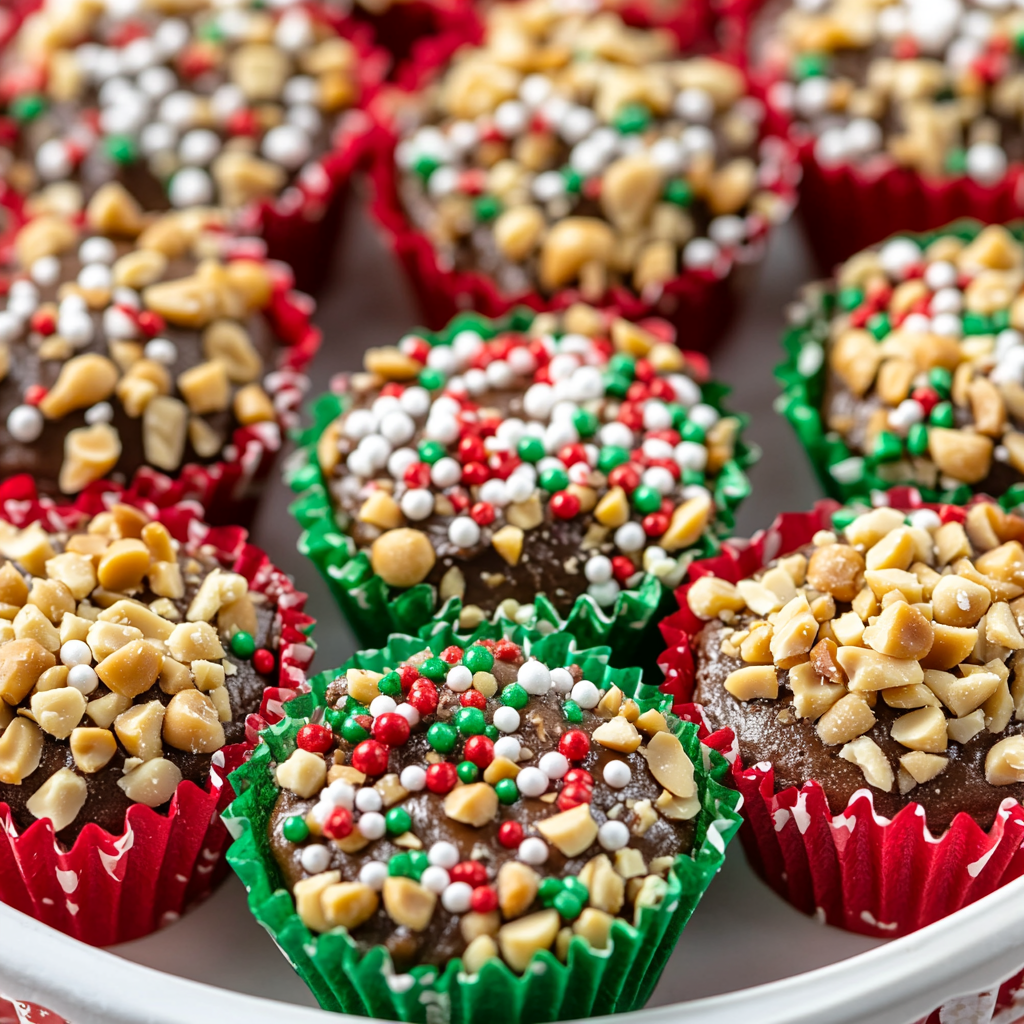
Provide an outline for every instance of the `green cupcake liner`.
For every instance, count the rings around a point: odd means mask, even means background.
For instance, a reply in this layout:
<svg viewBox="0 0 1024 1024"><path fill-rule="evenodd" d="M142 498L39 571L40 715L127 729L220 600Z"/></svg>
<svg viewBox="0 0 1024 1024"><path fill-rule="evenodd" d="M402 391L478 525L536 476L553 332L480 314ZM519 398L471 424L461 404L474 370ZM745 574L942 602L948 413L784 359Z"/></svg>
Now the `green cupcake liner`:
<svg viewBox="0 0 1024 1024"><path fill-rule="evenodd" d="M366 551L359 551L335 520L331 500L317 457L317 444L324 430L344 411L344 396L326 392L315 399L308 408L313 424L296 436L298 448L286 472L286 482L299 496L289 508L303 529L298 542L299 551L314 563L362 645L379 648L391 633L415 634L432 622L457 622L463 605L456 597L438 606L434 587L424 582L396 595L373 571ZM638 589L620 592L610 610L603 609L588 594L580 595L567 617L559 614L547 598L539 595L525 625L544 630L566 630L575 634L582 644L612 646L616 663L628 664L648 650L646 641L655 639L657 621L676 607L671 602L672 589L648 574ZM744 470L760 456L757 448L737 441L735 457L724 466L715 479L714 498L718 510L713 536L705 535L689 553L689 560L712 556L735 525L734 511L751 494L751 486ZM525 331L537 314L523 307L500 319L489 319L471 311L456 316L441 332L416 331L432 345L448 345L460 331L470 329L487 339L508 330ZM730 389L711 380L702 385L702 400L724 414L722 402ZM653 644L646 666L653 669L657 644Z"/></svg>
<svg viewBox="0 0 1024 1024"><path fill-rule="evenodd" d="M844 503L898 486L915 487L926 501L962 504L970 499L973 490L966 484L946 491L924 486L901 475L887 452L865 454L852 450L840 435L828 429L821 412L826 386L829 325L841 302L833 280L806 289L802 300L811 306L802 322L789 328L781 339L786 358L775 368L775 376L782 389L775 408L788 419L810 460L822 487L829 496ZM924 248L940 237L954 235L969 243L985 226L982 222L967 219L957 221L939 230L919 233L903 232L893 236L913 239ZM1013 485L1000 500L1008 509L1024 502L1024 485ZM1024 222L1005 226L1019 242L1024 242ZM997 324L980 324L976 333L990 333L1001 328Z"/></svg>
<svg viewBox="0 0 1024 1024"><path fill-rule="evenodd" d="M305 928L285 887L269 847L268 823L279 792L273 768L295 749L297 731L323 708L328 684L352 666L380 671L422 650L424 641L413 636L393 635L383 649L359 652L339 669L322 673L311 680L312 691L286 705L287 718L261 733L261 742L253 758L230 776L238 797L223 814L235 840L226 857L247 888L249 907L325 1010L425 1024L535 1024L638 1009L648 1000L684 926L724 860L726 847L740 825L740 796L727 785L730 769L724 757L700 743L697 726L670 715L671 698L643 682L639 668L611 668L608 647L580 648L572 635L564 632L545 635L518 627L508 632L493 624L479 627L475 636L497 639L510 634L530 653L550 665L580 664L586 677L599 684L617 685L645 710L654 707L664 711L693 764L702 808L696 819L692 852L678 855L668 874L666 895L658 907L643 908L636 926L618 918L613 924L608 948L597 951L578 935L572 939L565 965L547 950L537 953L521 977L499 960L487 962L477 975L465 975L457 958L442 968L421 965L405 975L397 975L386 947L376 946L362 954L344 928L317 935ZM449 626L441 625L428 642L436 654L457 638Z"/></svg>

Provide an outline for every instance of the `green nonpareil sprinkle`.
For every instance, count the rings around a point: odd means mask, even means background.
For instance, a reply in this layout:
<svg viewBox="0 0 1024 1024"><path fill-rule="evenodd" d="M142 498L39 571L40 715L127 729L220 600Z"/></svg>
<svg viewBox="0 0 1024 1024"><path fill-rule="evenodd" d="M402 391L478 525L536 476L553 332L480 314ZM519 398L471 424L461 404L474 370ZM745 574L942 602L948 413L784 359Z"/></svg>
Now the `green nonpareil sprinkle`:
<svg viewBox="0 0 1024 1024"><path fill-rule="evenodd" d="M519 710L526 706L529 700L528 694L520 684L516 683L512 683L505 687L500 694L500 699L503 704Z"/></svg>
<svg viewBox="0 0 1024 1024"><path fill-rule="evenodd" d="M489 672L494 665L494 657L491 651L480 645L473 645L464 652L463 663L471 672Z"/></svg>
<svg viewBox="0 0 1024 1024"><path fill-rule="evenodd" d="M468 760L464 760L457 765L456 770L458 776L461 782L465 784L470 784L478 780L479 774L479 769L476 764Z"/></svg>
<svg viewBox="0 0 1024 1024"><path fill-rule="evenodd" d="M250 633L240 630L232 636L230 643L232 650L239 658L246 659L251 658L256 649L256 644L254 638Z"/></svg>
<svg viewBox="0 0 1024 1024"><path fill-rule="evenodd" d="M441 753L448 753L453 749L457 741L457 731L452 725L442 722L434 722L427 730L427 741L431 748Z"/></svg>
<svg viewBox="0 0 1024 1024"><path fill-rule="evenodd" d="M412 821L409 813L400 807L392 807L386 812L385 821L387 832L392 835L401 835L409 831L412 826Z"/></svg>
<svg viewBox="0 0 1024 1024"><path fill-rule="evenodd" d="M932 410L929 419L930 423L934 426L945 428L952 428L954 425L954 410L952 404L948 401L938 403Z"/></svg>
<svg viewBox="0 0 1024 1024"><path fill-rule="evenodd" d="M563 712L567 721L571 723L580 723L583 719L583 714L581 708L576 701L569 699L564 702L563 707Z"/></svg>
<svg viewBox="0 0 1024 1024"><path fill-rule="evenodd" d="M663 195L666 201L681 207L687 207L691 205L694 197L693 189L688 182L680 178L673 178L666 184Z"/></svg>

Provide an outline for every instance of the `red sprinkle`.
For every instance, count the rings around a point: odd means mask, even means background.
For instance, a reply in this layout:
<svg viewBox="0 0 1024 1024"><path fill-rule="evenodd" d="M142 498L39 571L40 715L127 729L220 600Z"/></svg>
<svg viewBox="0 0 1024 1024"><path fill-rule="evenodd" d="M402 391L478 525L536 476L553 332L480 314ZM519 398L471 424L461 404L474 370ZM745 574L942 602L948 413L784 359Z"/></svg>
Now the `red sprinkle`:
<svg viewBox="0 0 1024 1024"><path fill-rule="evenodd" d="M53 312L47 309L37 309L32 315L30 319L30 326L32 330L46 336L52 335L56 329L56 318Z"/></svg>
<svg viewBox="0 0 1024 1024"><path fill-rule="evenodd" d="M264 674L268 674L273 671L275 664L274 654L269 650L265 648L255 650L252 660L254 666L259 673Z"/></svg>
<svg viewBox="0 0 1024 1024"><path fill-rule="evenodd" d="M475 735L466 740L463 757L482 769L486 768L494 759L494 745L492 740L483 735Z"/></svg>
<svg viewBox="0 0 1024 1024"><path fill-rule="evenodd" d="M438 703L438 694L436 686L430 681L425 679L420 679L409 688L406 700L423 716L435 713Z"/></svg>
<svg viewBox="0 0 1024 1024"><path fill-rule="evenodd" d="M587 464L588 461L586 452L583 445L578 443L564 445L557 453L559 459L568 467L580 462Z"/></svg>
<svg viewBox="0 0 1024 1024"><path fill-rule="evenodd" d="M614 578L621 584L631 577L637 570L633 562L627 556L620 555L612 557L612 569Z"/></svg>
<svg viewBox="0 0 1024 1024"><path fill-rule="evenodd" d="M580 512L580 500L576 495L568 491L559 491L552 495L550 502L551 511L554 516L566 520L574 518Z"/></svg>
<svg viewBox="0 0 1024 1024"><path fill-rule="evenodd" d="M444 795L453 789L458 779L455 765L449 762L441 762L428 766L426 773L426 787L435 794Z"/></svg>
<svg viewBox="0 0 1024 1024"><path fill-rule="evenodd" d="M463 707L474 707L483 710L486 706L486 699L482 693L474 689L471 689L464 692L460 695L460 702Z"/></svg>
<svg viewBox="0 0 1024 1024"><path fill-rule="evenodd" d="M331 729L321 724L310 723L301 727L298 731L296 739L298 746L304 750L317 753L324 753L331 748L333 741L333 733Z"/></svg>
<svg viewBox="0 0 1024 1024"><path fill-rule="evenodd" d="M477 502L470 508L470 516L478 525L485 526L494 522L496 515L493 505L488 502Z"/></svg>
<svg viewBox="0 0 1024 1024"><path fill-rule="evenodd" d="M556 804L559 809L563 811L568 810L579 805L592 802L593 792L590 788L577 783L565 786L559 793Z"/></svg>
<svg viewBox="0 0 1024 1024"><path fill-rule="evenodd" d="M343 806L336 806L327 817L322 826L322 833L330 839L339 840L349 836L353 829L352 812Z"/></svg>
<svg viewBox="0 0 1024 1024"><path fill-rule="evenodd" d="M482 441L479 437L471 436L465 436L459 442L457 452L458 460L464 464L468 462L483 462L486 458L486 451Z"/></svg>
<svg viewBox="0 0 1024 1024"><path fill-rule="evenodd" d="M463 648L456 645L450 645L441 651L440 658L450 665L456 665L462 660L463 654Z"/></svg>
<svg viewBox="0 0 1024 1024"><path fill-rule="evenodd" d="M375 739L368 739L359 743L352 752L351 763L354 768L369 776L381 775L387 770L389 754L388 749Z"/></svg>
<svg viewBox="0 0 1024 1024"><path fill-rule="evenodd" d="M609 473L608 478L609 487L622 487L627 493L631 493L640 484L640 475L631 464L627 463L616 467Z"/></svg>
<svg viewBox="0 0 1024 1024"><path fill-rule="evenodd" d="M165 320L158 314L150 310L142 310L137 315L137 322L139 327L147 337L153 338L165 330L166 326Z"/></svg>
<svg viewBox="0 0 1024 1024"><path fill-rule="evenodd" d="M577 729L572 729L563 734L559 741L559 751L571 761L581 760L590 752L590 740L586 733Z"/></svg>
<svg viewBox="0 0 1024 1024"><path fill-rule="evenodd" d="M410 725L406 718L396 712L387 712L376 717L373 722L372 733L374 738L389 747L400 746L407 742L410 734Z"/></svg>
<svg viewBox="0 0 1024 1024"><path fill-rule="evenodd" d="M487 882L487 870L482 862L474 860L458 862L449 871L449 875L452 882L465 882L473 887L482 886Z"/></svg>
<svg viewBox="0 0 1024 1024"><path fill-rule="evenodd" d="M47 394L47 389L41 385L33 384L26 388L24 394L24 400L26 404L33 405L38 405Z"/></svg>
<svg viewBox="0 0 1024 1024"><path fill-rule="evenodd" d="M469 462L463 465L462 479L464 483L470 486L478 486L486 482L490 475L489 468L482 462L475 461Z"/></svg>
<svg viewBox="0 0 1024 1024"><path fill-rule="evenodd" d="M407 487L414 489L422 489L428 487L430 483L430 466L422 462L414 462L405 468L403 476L404 481Z"/></svg>
<svg viewBox="0 0 1024 1024"><path fill-rule="evenodd" d="M398 669L401 684L403 692L407 692L412 685L421 678L417 668L408 664L403 664Z"/></svg>
<svg viewBox="0 0 1024 1024"><path fill-rule="evenodd" d="M669 518L664 512L658 512L649 514L643 518L642 523L643 528L646 535L652 537L658 537L665 533L669 526Z"/></svg>
<svg viewBox="0 0 1024 1024"><path fill-rule="evenodd" d="M246 107L230 114L226 123L227 133L233 136L256 136L259 132L259 122L254 112Z"/></svg>
<svg viewBox="0 0 1024 1024"><path fill-rule="evenodd" d="M575 784L577 783L592 788L593 786L593 777L590 772L582 768L576 767L568 770L562 780L565 785Z"/></svg>
<svg viewBox="0 0 1024 1024"><path fill-rule="evenodd" d="M498 905L498 898L494 889L486 885L481 885L474 889L471 896L471 908L474 912L481 913L489 913L497 909Z"/></svg>
<svg viewBox="0 0 1024 1024"><path fill-rule="evenodd" d="M524 831L522 825L516 821L506 821L499 826L498 837L499 843L506 848L511 849L516 849L521 843L524 837Z"/></svg>
<svg viewBox="0 0 1024 1024"><path fill-rule="evenodd" d="M521 649L518 645L511 641L504 639L495 644L493 651L494 655L498 660L507 661L512 661L518 659L521 655Z"/></svg>

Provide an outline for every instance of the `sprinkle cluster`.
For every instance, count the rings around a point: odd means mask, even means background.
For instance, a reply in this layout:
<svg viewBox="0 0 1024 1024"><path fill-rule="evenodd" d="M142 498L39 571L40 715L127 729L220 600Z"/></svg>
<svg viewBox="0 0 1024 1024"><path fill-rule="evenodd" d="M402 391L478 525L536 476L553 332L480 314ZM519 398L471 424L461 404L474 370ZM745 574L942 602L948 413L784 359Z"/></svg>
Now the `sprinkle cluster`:
<svg viewBox="0 0 1024 1024"><path fill-rule="evenodd" d="M984 777L992 787L1024 783L1024 737L1019 731L1022 703L1021 653L1023 645L1024 520L985 500L967 509L953 506L904 512L887 506L860 513L844 508L833 515L833 530L819 530L810 546L771 562L764 570L736 584L711 575L699 578L688 592L689 608L702 619L725 622L720 648L731 670L721 683L738 701L779 701L779 722L812 721L817 739L863 771L867 784L887 793L897 787L901 795L940 776L952 761L978 763L978 747L984 754Z"/></svg>
<svg viewBox="0 0 1024 1024"><path fill-rule="evenodd" d="M460 330L450 344L431 345L421 337L409 336L394 350L370 350L365 363L369 375L353 377L351 407L323 434L317 454L344 517L351 516L349 533L370 549L373 568L389 585L405 587L440 576L442 597L470 592L476 600L487 600L486 590L473 575L473 562L491 547L497 551L510 580L531 558L531 538L546 537L556 524L576 524L583 545L572 544L572 565L563 567L600 606L612 606L623 588L637 587L647 572L671 586L688 562L687 552L715 527L714 478L734 455L739 422L702 399L702 369L664 339L624 319L614 321L607 336L597 313L579 308L568 320L538 317L528 333L510 331L486 338L473 329ZM502 598L500 587L490 586L496 595L483 610L489 616ZM569 332L574 319L590 333Z"/></svg>
<svg viewBox="0 0 1024 1024"><path fill-rule="evenodd" d="M276 769L279 784L304 801L293 814L277 817L286 844L297 844L304 877L294 886L301 916L311 928L322 931L341 923L353 930L377 915L381 892L384 912L393 923L421 931L428 929L437 902L448 915L485 914L500 910L503 921L532 922L525 953L495 925L484 945L467 951L470 963L499 954L520 971L535 950L551 946L562 922L599 921L604 928L637 897L626 898L625 878L648 878L651 890L662 891L671 856L646 866L640 849L629 847L660 821L685 822L699 811L691 764L660 710L642 708L613 684L600 687L585 678L579 666L549 667L508 640L481 640L468 647L449 646L436 653L428 649L382 674L351 668L344 682L328 690L329 709L321 722L300 727L296 751ZM540 875L553 849L564 858L587 858L578 878ZM426 848L417 836L425 816L454 825L450 838L437 839ZM341 870L329 871L339 852L353 854L366 849L355 879L343 880ZM468 849L458 843L459 824L480 831L481 840ZM644 800L620 796L638 773L642 776ZM528 723L540 744L554 749L528 749L523 732ZM498 860L479 847L493 839L505 852ZM386 840L387 856L373 856L371 842ZM540 708L555 713L546 725L537 725ZM416 798L418 793L443 798L442 806ZM322 757L334 751L329 770ZM646 739L645 762L638 752Z"/></svg>
<svg viewBox="0 0 1024 1024"><path fill-rule="evenodd" d="M1024 475L1024 435L1018 430L1024 415L1024 305L1019 297L1024 279L1024 246L1003 227L988 227L972 239L949 233L930 239L899 238L850 259L838 272L835 313L825 328L829 337L827 368L832 381L823 414L829 428L842 436L855 454L830 468L839 483L856 483L871 471L885 480L949 492L966 484L984 491L991 474L1003 474L999 494ZM814 376L822 367L820 342L809 337L797 361L804 376Z"/></svg>
<svg viewBox="0 0 1024 1024"><path fill-rule="evenodd" d="M627 27L617 14L542 0L492 5L486 13L486 39L480 47L461 49L439 83L415 112L395 151L407 212L452 265L492 274L508 293L579 286L585 299L596 301L614 284L655 293L686 268L724 275L787 211L770 189L781 173L780 154L769 144L759 146L762 104L747 94L743 74L726 62L700 57L680 59L669 32Z"/></svg>
<svg viewBox="0 0 1024 1024"><path fill-rule="evenodd" d="M778 80L769 94L769 102L813 135L817 161L826 165L854 164L877 169L887 164L913 168L933 179L966 176L983 185L994 185L1004 178L1012 160L1020 160L1023 70L1020 58L1024 13L1011 0L903 0L880 4L867 0L797 0L779 18L765 44L762 59Z"/></svg>
<svg viewBox="0 0 1024 1024"><path fill-rule="evenodd" d="M113 173L143 189L148 187L132 175L142 168L164 189L171 206L182 208L213 204L236 208L251 200L278 195L303 167L328 147L333 119L356 98L353 45L308 7L295 2L268 6L254 0L232 5L202 5L191 15L173 18L155 13L134 0L107 13L103 6L76 0L71 5L51 2L26 23L15 45L17 51L0 78L0 99L16 131L11 143L9 178L25 191L75 178L89 192Z"/></svg>

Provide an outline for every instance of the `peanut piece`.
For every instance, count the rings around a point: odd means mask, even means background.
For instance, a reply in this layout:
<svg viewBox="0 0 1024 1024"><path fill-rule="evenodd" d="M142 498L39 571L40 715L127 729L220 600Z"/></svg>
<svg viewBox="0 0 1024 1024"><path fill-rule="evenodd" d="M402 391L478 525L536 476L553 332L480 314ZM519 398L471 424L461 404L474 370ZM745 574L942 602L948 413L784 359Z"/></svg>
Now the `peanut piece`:
<svg viewBox="0 0 1024 1024"><path fill-rule="evenodd" d="M902 716L893 723L890 732L893 739L911 749L931 753L939 753L945 750L947 745L946 720L941 708L925 707L918 710L910 712Z"/></svg>
<svg viewBox="0 0 1024 1024"><path fill-rule="evenodd" d="M928 653L932 646L934 637L932 625L918 610L903 602L892 604L884 610L871 626L864 630L863 642L878 653L900 659L919 659Z"/></svg>
<svg viewBox="0 0 1024 1024"><path fill-rule="evenodd" d="M119 715L114 722L114 729L123 746L130 756L146 761L162 756L163 751L161 737L165 711L164 705L157 699L131 708Z"/></svg>
<svg viewBox="0 0 1024 1024"><path fill-rule="evenodd" d="M847 694L826 711L818 721L816 728L819 738L828 745L847 743L868 731L875 724L875 716L863 698L855 694Z"/></svg>
<svg viewBox="0 0 1024 1024"><path fill-rule="evenodd" d="M204 354L207 359L221 364L230 382L239 385L252 383L258 379L263 370L263 361L252 343L249 332L240 324L231 320L216 320L204 330L202 341Z"/></svg>
<svg viewBox="0 0 1024 1024"><path fill-rule="evenodd" d="M356 882L340 882L327 887L321 894L321 903L324 919L330 928L336 927L355 928L369 920L377 911L379 904L379 898L376 892L367 885Z"/></svg>
<svg viewBox="0 0 1024 1024"><path fill-rule="evenodd" d="M63 366L53 387L48 390L38 407L47 419L60 419L76 410L86 408L106 400L112 393L120 375L116 366L109 358L93 353L87 353L68 360Z"/></svg>
<svg viewBox="0 0 1024 1024"><path fill-rule="evenodd" d="M145 762L135 768L118 780L117 784L131 801L155 808L167 803L173 796L182 779L181 773L177 766L167 759L160 757Z"/></svg>
<svg viewBox="0 0 1024 1024"><path fill-rule="evenodd" d="M868 784L886 792L891 792L895 778L892 769L880 747L869 737L863 735L852 741L846 743L839 753L840 757L860 767Z"/></svg>
<svg viewBox="0 0 1024 1024"><path fill-rule="evenodd" d="M206 695L196 690L185 690L174 695L166 707L163 725L163 737L166 742L177 749L197 753L212 753L223 747L226 741L224 731L216 707Z"/></svg>
<svg viewBox="0 0 1024 1024"><path fill-rule="evenodd" d="M836 601L849 602L855 598L859 589L859 578L866 568L864 558L851 546L840 544L832 544L816 548L809 561L807 568L807 581L814 589L830 594Z"/></svg>
<svg viewBox="0 0 1024 1024"><path fill-rule="evenodd" d="M39 767L44 741L42 732L36 724L23 717L17 717L0 734L0 782L10 785L19 785Z"/></svg>
<svg viewBox="0 0 1024 1024"><path fill-rule="evenodd" d="M287 760L279 765L276 770L276 780L280 787L291 791L304 798L309 798L317 794L324 786L327 773L326 765L322 756L299 748L292 753Z"/></svg>
<svg viewBox="0 0 1024 1024"><path fill-rule="evenodd" d="M533 903L539 887L540 877L531 867L518 861L506 861L499 869L496 886L501 913L507 919L518 917L525 913Z"/></svg>
<svg viewBox="0 0 1024 1024"><path fill-rule="evenodd" d="M138 589L149 567L151 556L148 548L140 539L117 539L109 546L99 562L97 569L97 578L100 585L106 589L114 592L127 593Z"/></svg>
<svg viewBox="0 0 1024 1024"><path fill-rule="evenodd" d="M78 727L73 730L70 737L70 747L76 766L79 770L88 774L94 773L106 766L117 751L117 746L113 735L108 729L88 727Z"/></svg>
<svg viewBox="0 0 1024 1024"><path fill-rule="evenodd" d="M18 639L0 645L0 699L11 705L16 705L22 702L31 691L42 673L56 664L56 659L52 653L34 639Z"/></svg>
<svg viewBox="0 0 1024 1024"><path fill-rule="evenodd" d="M724 688L739 700L746 701L757 699L776 699L778 695L778 678L774 665L753 665L732 671L724 682Z"/></svg>
<svg viewBox="0 0 1024 1024"><path fill-rule="evenodd" d="M423 931L428 927L437 902L436 894L427 890L410 878L399 876L392 876L385 880L383 890L384 909L394 922L413 931Z"/></svg>
<svg viewBox="0 0 1024 1024"><path fill-rule="evenodd" d="M575 857L585 851L597 837L598 827L592 816L590 805L585 803L536 822L535 826L540 833L566 857Z"/></svg>
<svg viewBox="0 0 1024 1024"><path fill-rule="evenodd" d="M157 468L170 472L177 470L183 459L187 435L188 419L188 408L181 400L165 395L158 395L149 401L143 414L143 443L146 460Z"/></svg>
<svg viewBox="0 0 1024 1024"><path fill-rule="evenodd" d="M86 699L80 691L72 687L65 687L34 693L30 705L33 717L42 730L58 739L66 739L78 725L84 715L86 707Z"/></svg>
<svg viewBox="0 0 1024 1024"><path fill-rule="evenodd" d="M225 657L225 653L215 629L207 622L183 622L176 626L167 641L167 648L173 658L179 661L189 663L196 660L217 660Z"/></svg>
<svg viewBox="0 0 1024 1024"><path fill-rule="evenodd" d="M701 577L691 586L687 594L687 601L694 614L704 619L710 619L718 616L723 610L737 612L742 610L745 603L742 595L732 583L709 574Z"/></svg>
<svg viewBox="0 0 1024 1024"><path fill-rule="evenodd" d="M116 465L121 455L122 449L120 438L116 428L106 423L97 423L92 426L77 428L69 432L65 437L64 456L58 483L61 491L68 494L77 494L89 484L106 476Z"/></svg>
<svg viewBox="0 0 1024 1024"><path fill-rule="evenodd" d="M836 658L848 678L848 689L855 691L868 691L883 690L889 687L912 685L924 681L924 672L916 659L901 659L882 654L866 648L842 647L837 650Z"/></svg>
<svg viewBox="0 0 1024 1024"><path fill-rule="evenodd" d="M374 541L370 553L372 569L390 586L405 589L422 582L434 567L436 555L430 540L423 532L409 528L399 528L384 533Z"/></svg>
<svg viewBox="0 0 1024 1024"><path fill-rule="evenodd" d="M935 585L932 596L932 603L934 618L937 623L962 628L975 626L991 604L991 595L986 588L960 575L948 575L941 578Z"/></svg>
<svg viewBox="0 0 1024 1024"><path fill-rule="evenodd" d="M557 910L547 909L505 924L499 930L497 938L502 957L511 968L518 973L524 972L535 954L541 950L550 948L557 935L561 920Z"/></svg>
<svg viewBox="0 0 1024 1024"><path fill-rule="evenodd" d="M147 640L133 640L102 660L96 668L97 675L111 690L131 699L146 691L156 682L162 667L163 657L158 649Z"/></svg>
<svg viewBox="0 0 1024 1024"><path fill-rule="evenodd" d="M993 443L991 438L978 434L969 434L964 431L935 427L930 427L928 432L929 438L929 454L942 473L968 484L978 483L988 475L992 461Z"/></svg>
<svg viewBox="0 0 1024 1024"><path fill-rule="evenodd" d="M444 802L444 810L446 815L456 821L478 828L493 820L498 811L498 799L494 788L484 783L473 783L468 785L458 786L447 795Z"/></svg>
<svg viewBox="0 0 1024 1024"><path fill-rule="evenodd" d="M1024 735L1013 735L998 742L988 751L985 762L986 780L990 785L1009 785L1024 782Z"/></svg>
<svg viewBox="0 0 1024 1024"><path fill-rule="evenodd" d="M55 832L59 832L71 824L79 814L88 796L88 787L86 781L74 773L71 769L64 767L51 776L26 802L26 809L38 819L49 818Z"/></svg>
<svg viewBox="0 0 1024 1024"><path fill-rule="evenodd" d="M595 742L606 748L625 753L630 753L636 750L641 744L641 737L635 726L622 717L616 716L595 729L592 735Z"/></svg>

